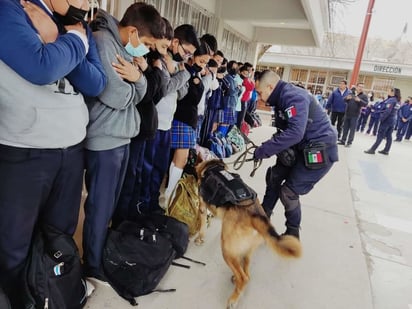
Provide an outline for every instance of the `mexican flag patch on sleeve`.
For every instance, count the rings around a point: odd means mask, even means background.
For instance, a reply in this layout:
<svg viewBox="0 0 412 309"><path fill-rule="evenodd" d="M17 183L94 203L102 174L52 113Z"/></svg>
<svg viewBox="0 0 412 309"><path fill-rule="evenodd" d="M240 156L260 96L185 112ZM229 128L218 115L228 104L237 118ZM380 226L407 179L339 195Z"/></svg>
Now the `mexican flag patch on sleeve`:
<svg viewBox="0 0 412 309"><path fill-rule="evenodd" d="M291 106L285 110L285 115L287 119L293 118L293 117L297 115L297 112L295 106Z"/></svg>

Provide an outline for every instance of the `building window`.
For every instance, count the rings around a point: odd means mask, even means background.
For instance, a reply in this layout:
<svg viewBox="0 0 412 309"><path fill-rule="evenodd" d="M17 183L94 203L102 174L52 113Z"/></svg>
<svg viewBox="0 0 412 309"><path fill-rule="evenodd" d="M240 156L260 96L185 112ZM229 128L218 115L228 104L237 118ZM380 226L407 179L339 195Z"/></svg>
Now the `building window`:
<svg viewBox="0 0 412 309"><path fill-rule="evenodd" d="M295 83L299 83L299 82L305 85L306 85L309 71L304 69L292 69L291 74L290 82Z"/></svg>
<svg viewBox="0 0 412 309"><path fill-rule="evenodd" d="M395 80L393 79L378 78L374 78L372 88L371 86L371 90L375 93L374 94L375 99L379 97L379 96L383 96L385 98L387 97L388 89L393 88Z"/></svg>
<svg viewBox="0 0 412 309"><path fill-rule="evenodd" d="M314 94L318 92L324 93L323 92L323 91L326 79L327 73L326 71L310 71L309 78L307 84L306 83L306 88Z"/></svg>
<svg viewBox="0 0 412 309"><path fill-rule="evenodd" d="M332 73L330 83L329 85L332 86L338 87L340 83L342 80L346 80L346 75L334 75L334 73Z"/></svg>
<svg viewBox="0 0 412 309"><path fill-rule="evenodd" d="M223 29L222 41L219 45L219 49L221 49L225 56L228 60L245 61L249 48L249 43L243 39L239 36L227 29Z"/></svg>

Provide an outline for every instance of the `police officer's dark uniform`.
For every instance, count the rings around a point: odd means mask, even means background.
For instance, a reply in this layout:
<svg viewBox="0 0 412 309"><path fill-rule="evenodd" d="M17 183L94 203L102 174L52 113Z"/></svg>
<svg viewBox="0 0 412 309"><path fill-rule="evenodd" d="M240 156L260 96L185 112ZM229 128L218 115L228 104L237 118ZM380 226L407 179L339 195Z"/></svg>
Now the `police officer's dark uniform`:
<svg viewBox="0 0 412 309"><path fill-rule="evenodd" d="M380 116L380 125L378 131L377 138L375 142L370 149L364 151L365 153L370 154L375 154L376 150L385 137L386 139L386 143L384 149L378 152L382 154L388 155L392 144L392 135L395 125L398 111L400 107L399 99L395 96L389 96L383 103L383 109Z"/></svg>
<svg viewBox="0 0 412 309"><path fill-rule="evenodd" d="M403 138L408 128L408 123L410 127L410 124L412 120L412 103L411 99L410 99L406 101L404 105L400 107L398 114L398 119L399 117L398 123L397 132L395 141L402 141ZM405 121L402 120L405 119Z"/></svg>
<svg viewBox="0 0 412 309"><path fill-rule="evenodd" d="M254 155L255 159L262 159L277 155L276 164L268 169L266 175L266 190L262 205L269 217L279 197L285 207L286 229L285 233L299 238L299 230L301 219L301 206L299 200L299 195L307 194L314 186L330 169L334 162L338 161L337 138L337 131L331 124L329 118L322 108L307 91L280 80L266 102L275 108L275 125L278 131L271 138L256 149ZM291 157L291 152L295 154L295 158Z"/></svg>

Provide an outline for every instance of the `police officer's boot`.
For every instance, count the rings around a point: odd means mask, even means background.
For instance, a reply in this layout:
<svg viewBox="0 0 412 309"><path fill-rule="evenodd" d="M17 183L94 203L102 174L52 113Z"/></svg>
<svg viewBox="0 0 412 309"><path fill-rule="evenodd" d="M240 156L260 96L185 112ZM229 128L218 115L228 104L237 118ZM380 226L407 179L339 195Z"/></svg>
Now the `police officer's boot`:
<svg viewBox="0 0 412 309"><path fill-rule="evenodd" d="M286 230L282 235L288 235L296 237L299 240L300 239L299 234L299 227L296 227L288 226L287 225Z"/></svg>

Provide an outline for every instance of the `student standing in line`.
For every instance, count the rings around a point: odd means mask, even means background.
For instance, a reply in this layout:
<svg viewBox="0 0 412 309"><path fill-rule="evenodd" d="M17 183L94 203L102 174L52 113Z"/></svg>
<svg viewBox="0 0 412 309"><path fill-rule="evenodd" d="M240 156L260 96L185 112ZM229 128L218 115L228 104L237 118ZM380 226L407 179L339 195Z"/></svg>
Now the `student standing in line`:
<svg viewBox="0 0 412 309"><path fill-rule="evenodd" d="M102 94L87 101L90 117L86 141L86 167L85 182L88 195L85 204L85 217L83 229L84 267L84 276L107 282L103 272L101 263L103 250L108 228L119 197L124 178L129 157L129 147L130 139L139 133L140 123L140 116L136 107L145 95L147 87L147 81L139 66L134 64L133 58L143 56L156 41L163 36L162 18L157 10L153 6L141 3L136 3L129 6L120 22L103 10L99 10L91 25L102 62L108 76L108 83Z"/></svg>
<svg viewBox="0 0 412 309"><path fill-rule="evenodd" d="M144 178L148 185L142 187L144 191L140 193L142 201L149 204L148 208L152 211L160 210L159 201L161 184L166 174L170 162L169 158L170 154L171 135L170 133L173 117L177 106L178 93L184 93L183 89L192 75L185 69L185 63L193 54L199 46L197 34L193 26L188 24L183 24L174 29L173 38L167 50L159 49L162 54L162 71L166 80L162 90L163 96L157 104L156 107L158 115L158 126L154 140L149 141L146 145L143 173L149 177Z"/></svg>
<svg viewBox="0 0 412 309"><path fill-rule="evenodd" d="M49 225L63 233L73 235L78 222L84 167L84 141L88 119L88 111L83 96L98 96L103 90L107 81L91 32L84 20L89 8L88 0L73 0L69 2L62 0L36 0L28 1L0 0L0 40L2 44L0 51L0 174L2 181L0 188L0 284L9 296L13 308L23 308L21 286L24 268L34 232L36 226Z"/></svg>
<svg viewBox="0 0 412 309"><path fill-rule="evenodd" d="M142 115L139 134L131 140L130 147L130 155L126 175L112 222L116 225L127 219L132 220L137 216L155 212L160 213L165 212L159 207L150 207L150 196L151 170L149 167L154 163L145 154L151 152L151 146L155 137L158 126L158 115L156 107L157 104L163 96L163 89L165 85L170 78L167 72L167 67L163 67L161 58L166 54L173 37L173 29L167 19L163 18L164 26L164 37L156 41L154 47L146 56L149 65L144 69L144 74L148 82L146 94L142 100L137 106L138 111Z"/></svg>
<svg viewBox="0 0 412 309"><path fill-rule="evenodd" d="M165 192L166 202L170 197L177 183L181 177L186 164L190 148L195 148L196 142L196 134L198 106L204 91L204 87L202 82L200 73L206 66L210 58L210 49L207 44L201 43L190 62L186 64L186 68L191 75L189 82L187 93L184 97L177 101L177 106L172 123L171 134L171 147L174 151L172 161L170 166L169 179L168 185Z"/></svg>

